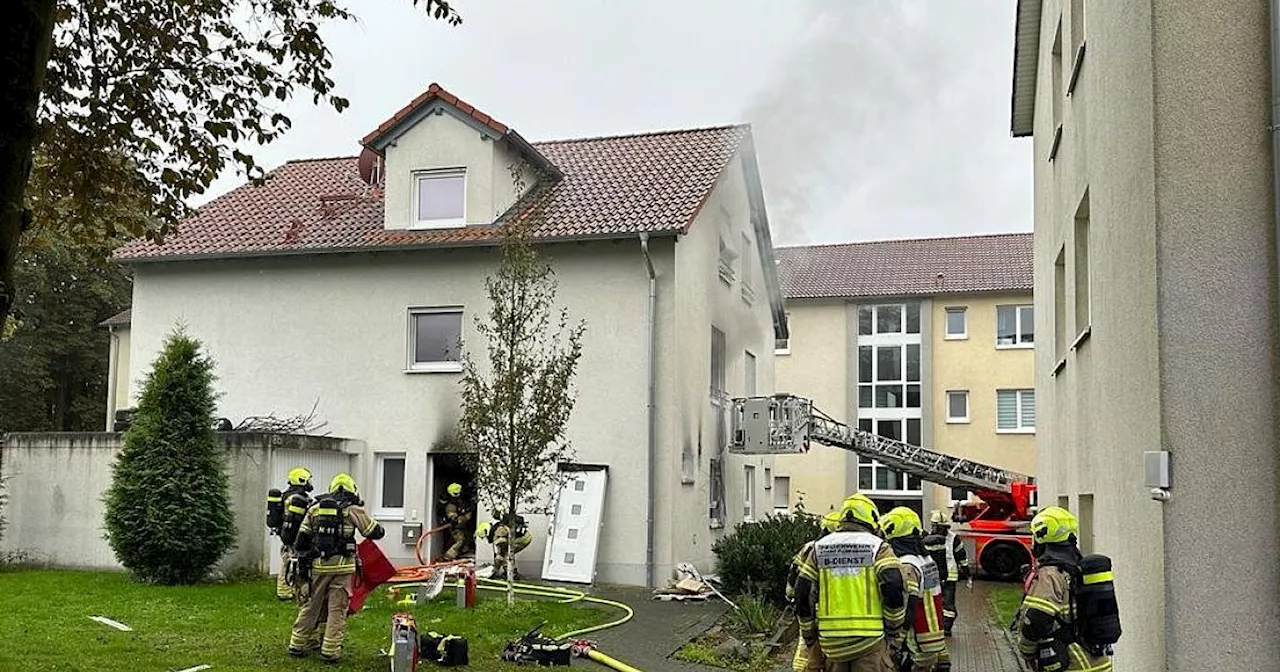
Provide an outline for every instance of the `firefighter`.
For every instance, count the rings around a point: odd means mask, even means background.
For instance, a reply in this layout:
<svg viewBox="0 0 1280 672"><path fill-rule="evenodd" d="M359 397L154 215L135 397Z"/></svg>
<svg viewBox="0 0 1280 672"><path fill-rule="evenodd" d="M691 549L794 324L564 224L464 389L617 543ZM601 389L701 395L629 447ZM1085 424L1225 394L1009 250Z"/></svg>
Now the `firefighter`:
<svg viewBox="0 0 1280 672"><path fill-rule="evenodd" d="M887 641L896 639L904 621L906 608L905 584L900 563L888 544L875 534L879 527L879 514L874 503L864 495L857 493L843 501L837 530L816 541L808 558L802 559L795 589L796 611L804 644L811 649L816 645L820 647L823 660L809 659L807 670L834 672L895 672Z"/></svg>
<svg viewBox="0 0 1280 672"><path fill-rule="evenodd" d="M474 519L474 507L471 502L463 498L463 487L457 483L451 483L446 490L446 497L440 501L441 509L443 513L443 522L449 525L450 536L452 543L439 559L447 561L454 560L464 555L471 547L471 525Z"/></svg>
<svg viewBox="0 0 1280 672"><path fill-rule="evenodd" d="M494 557L492 578L505 580L508 542L512 544L511 550L513 556L528 547L532 540L532 536L528 529L527 523L523 517L517 514L512 522L508 516L499 515L491 522L482 523L477 529L476 539L482 538L494 546ZM513 578L519 580L518 568L513 567Z"/></svg>
<svg viewBox="0 0 1280 672"><path fill-rule="evenodd" d="M1075 516L1065 509L1054 506L1042 510L1033 517L1030 527L1036 564L1017 614L1017 641L1019 652L1035 670L1047 672L1111 672L1110 646L1119 638L1120 631L1109 560L1103 556L1083 556L1077 547L1078 525ZM1088 570L1089 562L1105 561L1105 567L1098 570Z"/></svg>
<svg viewBox="0 0 1280 672"><path fill-rule="evenodd" d="M328 493L317 500L307 511L299 528L295 549L308 573L308 594L293 625L288 651L291 656L299 657L316 648L320 648L320 657L327 662L337 662L341 659L352 580L356 570L356 531L369 540L384 537L385 530L365 512L353 478L349 474L341 473L332 479ZM324 626L322 640L320 625Z"/></svg>
<svg viewBox="0 0 1280 672"><path fill-rule="evenodd" d="M958 582L962 580L971 580L971 576L968 556L962 539L954 533L948 520L941 511L933 511L931 515L932 528L931 533L925 540L926 548L940 570L946 569L943 575L943 593L944 629L946 636L950 637L957 617L956 592Z"/></svg>
<svg viewBox="0 0 1280 672"><path fill-rule="evenodd" d="M881 526L886 539L901 562L908 596L908 610L906 624L899 639L891 644L899 669L914 672L932 672L937 669L938 658L948 648L943 630L941 581L937 565L924 549L920 517L908 507L896 507L882 517Z"/></svg>
<svg viewBox="0 0 1280 672"><path fill-rule="evenodd" d="M840 511L830 511L820 520L820 530L818 538L805 543L794 557L790 566L785 586L785 597L794 610L795 598L795 583L798 578L800 564L811 560L812 548L815 542L838 528L840 521ZM809 660L816 660L815 665L822 666L821 648L817 646L807 647L802 636L797 641L797 645L792 664L793 672L801 672L806 669Z"/></svg>
<svg viewBox="0 0 1280 672"><path fill-rule="evenodd" d="M273 534L279 536L281 541L280 556L281 562L276 583L276 597L283 601L295 599L294 584L297 566L292 562L295 553L293 548L299 527L307 509L311 503L310 493L313 489L311 472L303 466L296 466L287 473L287 488L283 491L273 490L268 493L267 504L267 525Z"/></svg>

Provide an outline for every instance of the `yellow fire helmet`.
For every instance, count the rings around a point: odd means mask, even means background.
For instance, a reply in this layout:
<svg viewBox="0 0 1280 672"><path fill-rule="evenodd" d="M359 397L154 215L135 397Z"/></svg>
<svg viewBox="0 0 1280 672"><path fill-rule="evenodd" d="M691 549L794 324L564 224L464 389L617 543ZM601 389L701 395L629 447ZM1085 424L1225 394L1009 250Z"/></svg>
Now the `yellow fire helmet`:
<svg viewBox="0 0 1280 672"><path fill-rule="evenodd" d="M297 466L289 471L287 476L288 484L296 486L305 486L311 481L312 475L309 470L301 466Z"/></svg>
<svg viewBox="0 0 1280 672"><path fill-rule="evenodd" d="M329 491L336 492L341 489L346 491L354 495L358 495L356 484L352 476L346 473L338 473L331 481Z"/></svg>
<svg viewBox="0 0 1280 672"><path fill-rule="evenodd" d="M452 483L447 486L447 493L451 496L458 497L462 492L462 486L457 483Z"/></svg>
<svg viewBox="0 0 1280 672"><path fill-rule="evenodd" d="M879 530L879 512L874 502L866 496L860 493L855 493L844 500L840 512L841 522L858 522L874 530Z"/></svg>
<svg viewBox="0 0 1280 672"><path fill-rule="evenodd" d="M942 525L949 524L946 518L941 510L933 510L931 513L931 524Z"/></svg>
<svg viewBox="0 0 1280 672"><path fill-rule="evenodd" d="M911 509L899 506L889 511L881 519L881 529L886 539L891 539L908 536L913 533L923 532L920 517Z"/></svg>
<svg viewBox="0 0 1280 672"><path fill-rule="evenodd" d="M1065 542L1073 540L1078 537L1079 532L1077 518L1069 511L1061 507L1051 506L1037 513L1033 518L1030 525L1030 529L1035 542L1044 544Z"/></svg>
<svg viewBox="0 0 1280 672"><path fill-rule="evenodd" d="M482 539L487 537L491 528L491 524L488 522L482 522L477 526L476 533L476 537Z"/></svg>
<svg viewBox="0 0 1280 672"><path fill-rule="evenodd" d="M833 532L837 530L841 521L841 512L833 510L824 515L820 522L821 529L826 532Z"/></svg>

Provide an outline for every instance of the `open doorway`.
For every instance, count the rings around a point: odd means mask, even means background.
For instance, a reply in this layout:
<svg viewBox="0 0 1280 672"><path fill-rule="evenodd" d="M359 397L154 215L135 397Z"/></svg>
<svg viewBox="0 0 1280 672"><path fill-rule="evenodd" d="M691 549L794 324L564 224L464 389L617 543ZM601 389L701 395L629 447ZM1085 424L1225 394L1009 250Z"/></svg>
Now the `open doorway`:
<svg viewBox="0 0 1280 672"><path fill-rule="evenodd" d="M463 486L463 496L471 505L471 510L478 513L474 474L469 469L463 459L463 455L456 453L435 453L429 455L431 466L431 480L429 510L429 529L446 523L443 503L446 498L448 486L454 482ZM432 536L430 540L430 558L439 557L452 543L448 529ZM474 533L477 522L474 515L468 526L468 548L463 557L473 557L475 552Z"/></svg>

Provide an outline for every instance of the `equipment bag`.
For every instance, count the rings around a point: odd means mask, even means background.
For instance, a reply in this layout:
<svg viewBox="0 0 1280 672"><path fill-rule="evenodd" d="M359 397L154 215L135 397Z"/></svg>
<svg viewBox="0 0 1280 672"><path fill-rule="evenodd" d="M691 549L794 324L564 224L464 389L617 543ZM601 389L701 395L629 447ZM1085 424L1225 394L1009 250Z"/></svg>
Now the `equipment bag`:
<svg viewBox="0 0 1280 672"><path fill-rule="evenodd" d="M278 534L283 522L284 514L283 492L278 489L270 489L267 494L266 501L266 525L273 534Z"/></svg>
<svg viewBox="0 0 1280 672"><path fill-rule="evenodd" d="M1079 563L1077 575L1073 577L1072 588L1075 616L1074 621L1077 639L1089 652L1099 655L1108 647L1117 643L1121 635L1121 627L1115 591L1111 559L1105 555L1093 554L1084 557Z"/></svg>
<svg viewBox="0 0 1280 672"><path fill-rule="evenodd" d="M443 638L437 648L438 654L437 662L442 666L448 667L459 666L466 666L469 662L469 650L468 641L460 636L450 635Z"/></svg>

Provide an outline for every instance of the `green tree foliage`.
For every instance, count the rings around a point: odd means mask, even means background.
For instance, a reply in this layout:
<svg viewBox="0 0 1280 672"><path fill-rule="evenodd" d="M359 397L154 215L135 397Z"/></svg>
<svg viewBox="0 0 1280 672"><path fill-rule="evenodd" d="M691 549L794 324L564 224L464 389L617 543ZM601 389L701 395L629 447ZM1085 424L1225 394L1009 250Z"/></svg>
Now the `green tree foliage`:
<svg viewBox="0 0 1280 672"><path fill-rule="evenodd" d="M7 0L13 5L0 24L0 97L0 199L0 317L9 314L13 297L13 271L21 235L34 221L25 199L45 195L31 186L33 157L41 150L50 159L43 168L54 178L44 182L73 196L75 205L58 224L77 238L95 239L119 229L158 240L187 213L186 199L205 190L226 166L235 166L251 179L263 176L248 147L272 142L290 127L290 119L281 112L282 104L300 93L340 111L348 106L330 77L331 54L319 31L324 24L355 19L353 13L331 0L60 0ZM96 216L101 207L118 199L121 191L146 197L148 217L119 222ZM412 0L430 16L457 25L462 20L447 0Z"/></svg>
<svg viewBox="0 0 1280 672"><path fill-rule="evenodd" d="M712 549L717 559L717 572L726 592L736 595L747 594L753 595L779 606L785 605L785 580L792 560L805 543L818 538L820 531L819 518L797 512L792 515L771 515L760 521L738 524L732 533L718 540Z"/></svg>
<svg viewBox="0 0 1280 672"><path fill-rule="evenodd" d="M107 260L109 245L77 244L46 229L28 235L27 252L21 256L16 273L18 293L14 319L9 322L9 333L0 336L0 402L0 433L15 431L101 431L105 426L105 401L109 362L109 337L99 323L129 306L130 286L128 270Z"/></svg>
<svg viewBox="0 0 1280 672"><path fill-rule="evenodd" d="M225 470L225 454L217 444L212 430L215 408L213 361L201 353L201 344L179 330L170 335L146 379L132 424L124 437L124 446L113 467L113 479L106 495L105 536L120 563L141 580L165 584L191 584L202 579L222 556L234 547L236 527L228 499L228 477Z"/></svg>
<svg viewBox="0 0 1280 672"><path fill-rule="evenodd" d="M463 353L464 373L461 383L462 411L458 434L469 453L479 492L487 499L491 511L524 512L546 510L546 496L562 483L558 465L573 460L573 449L564 432L575 402L572 382L580 358L585 322L570 326L566 309L554 309L557 286L552 267L538 255L522 225L506 224L504 230L500 263L496 273L485 280L490 305L486 319L476 316L476 329L485 340L487 366L481 366L468 351ZM506 566L510 582L515 565L510 544ZM514 601L514 594L508 590L508 602Z"/></svg>

